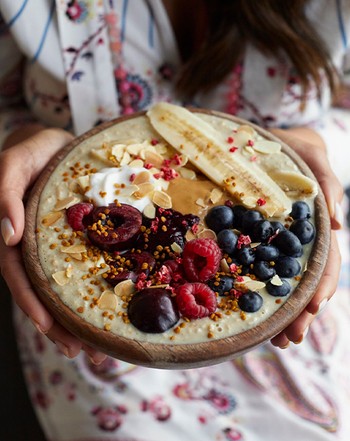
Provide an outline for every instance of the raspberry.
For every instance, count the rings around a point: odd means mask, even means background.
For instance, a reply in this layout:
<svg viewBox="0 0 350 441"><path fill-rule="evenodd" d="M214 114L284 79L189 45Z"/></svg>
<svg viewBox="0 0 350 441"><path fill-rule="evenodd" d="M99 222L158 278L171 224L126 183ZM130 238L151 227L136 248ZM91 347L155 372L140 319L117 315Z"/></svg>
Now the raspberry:
<svg viewBox="0 0 350 441"><path fill-rule="evenodd" d="M183 264L187 278L193 282L204 282L213 277L218 270L222 257L222 253L218 245L215 240L207 238L201 239L194 239L185 244L182 257L183 259Z"/></svg>
<svg viewBox="0 0 350 441"><path fill-rule="evenodd" d="M79 203L67 208L66 212L68 223L72 228L73 230L77 231L81 231L85 229L85 226L83 221L85 217L89 215L93 209L93 204L89 203Z"/></svg>
<svg viewBox="0 0 350 441"><path fill-rule="evenodd" d="M184 316L190 319L194 319L206 317L215 312L217 305L217 301L215 293L206 285L202 283L187 283L178 287L176 294L176 299L179 311Z"/></svg>

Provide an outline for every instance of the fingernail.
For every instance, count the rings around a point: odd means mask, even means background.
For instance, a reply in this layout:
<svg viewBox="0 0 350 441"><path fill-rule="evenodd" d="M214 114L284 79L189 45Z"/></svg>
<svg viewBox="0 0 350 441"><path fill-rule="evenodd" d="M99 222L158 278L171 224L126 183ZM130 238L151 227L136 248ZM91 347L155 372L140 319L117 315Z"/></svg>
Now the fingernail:
<svg viewBox="0 0 350 441"><path fill-rule="evenodd" d="M1 220L1 234L5 243L8 247L11 237L13 237L15 232L12 224L10 219L6 217Z"/></svg>
<svg viewBox="0 0 350 441"><path fill-rule="evenodd" d="M69 351L69 349L66 345L59 341L55 341L55 343L59 351L66 356L66 357L71 358Z"/></svg>
<svg viewBox="0 0 350 441"><path fill-rule="evenodd" d="M298 344L302 343L305 338L307 335L309 331L309 327L310 326L306 327L303 333L299 338L299 339L293 342L294 344Z"/></svg>
<svg viewBox="0 0 350 441"><path fill-rule="evenodd" d="M323 311L326 306L328 302L328 299L326 298L322 300L319 305L318 309L317 314L319 314Z"/></svg>
<svg viewBox="0 0 350 441"><path fill-rule="evenodd" d="M290 343L290 341L287 341L289 342L285 345L280 347L282 349L287 349L289 347Z"/></svg>
<svg viewBox="0 0 350 441"><path fill-rule="evenodd" d="M335 204L334 215L334 219L340 228L342 228L344 223L344 213L339 203L337 203Z"/></svg>
<svg viewBox="0 0 350 441"><path fill-rule="evenodd" d="M90 356L89 354L89 358L92 363L97 366L101 364L107 357L106 355L100 355Z"/></svg>
<svg viewBox="0 0 350 441"><path fill-rule="evenodd" d="M40 333L44 335L48 332L43 329L39 323L32 319L31 320L31 321L33 325L38 331Z"/></svg>

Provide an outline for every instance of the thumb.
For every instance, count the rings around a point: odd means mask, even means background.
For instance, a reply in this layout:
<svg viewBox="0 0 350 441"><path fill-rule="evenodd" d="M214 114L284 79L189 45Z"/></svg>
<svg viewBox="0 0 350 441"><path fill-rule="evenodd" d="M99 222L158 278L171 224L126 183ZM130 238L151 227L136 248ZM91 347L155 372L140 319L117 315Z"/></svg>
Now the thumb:
<svg viewBox="0 0 350 441"><path fill-rule="evenodd" d="M24 209L23 198L28 188L32 183L53 155L71 140L71 135L61 130L51 129L47 129L38 133L24 141L6 150L0 154L0 207L1 233L4 243L8 246L13 246L19 243L23 234L25 218Z"/></svg>

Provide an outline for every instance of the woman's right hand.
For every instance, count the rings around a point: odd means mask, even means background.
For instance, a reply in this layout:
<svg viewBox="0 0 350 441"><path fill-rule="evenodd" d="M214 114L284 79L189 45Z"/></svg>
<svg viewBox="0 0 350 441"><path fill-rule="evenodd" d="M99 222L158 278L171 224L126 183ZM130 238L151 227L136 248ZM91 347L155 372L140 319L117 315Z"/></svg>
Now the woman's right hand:
<svg viewBox="0 0 350 441"><path fill-rule="evenodd" d="M25 212L23 199L27 191L47 164L51 157L67 144L72 138L71 134L61 129L52 128L39 130L28 127L17 133L8 140L6 150L0 153L0 214L2 239L0 239L0 266L1 272L12 294L14 300L17 304L31 320L35 327L53 341L61 352L71 358L77 355L83 347L92 361L98 364L105 359L105 355L85 345L58 323L54 319L37 297L26 274L22 260L20 245L23 233L25 220Z"/></svg>

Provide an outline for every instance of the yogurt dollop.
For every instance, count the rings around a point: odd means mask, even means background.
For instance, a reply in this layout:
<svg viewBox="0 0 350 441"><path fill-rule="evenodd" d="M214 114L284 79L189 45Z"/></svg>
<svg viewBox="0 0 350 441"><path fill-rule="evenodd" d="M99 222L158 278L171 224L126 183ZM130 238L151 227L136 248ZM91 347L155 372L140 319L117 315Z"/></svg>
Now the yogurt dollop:
<svg viewBox="0 0 350 441"><path fill-rule="evenodd" d="M142 167L130 167L126 165L120 167L111 167L102 169L98 172L90 175L90 189L85 193L88 198L91 199L96 206L106 206L113 202L117 199L121 203L131 205L142 212L147 205L151 202L149 195L146 195L140 198L136 198L133 194L135 190L135 186L133 183L133 177L146 170ZM154 186L154 190L163 190L163 184L161 180L156 180L150 172L148 182Z"/></svg>

